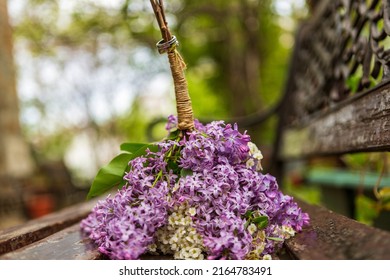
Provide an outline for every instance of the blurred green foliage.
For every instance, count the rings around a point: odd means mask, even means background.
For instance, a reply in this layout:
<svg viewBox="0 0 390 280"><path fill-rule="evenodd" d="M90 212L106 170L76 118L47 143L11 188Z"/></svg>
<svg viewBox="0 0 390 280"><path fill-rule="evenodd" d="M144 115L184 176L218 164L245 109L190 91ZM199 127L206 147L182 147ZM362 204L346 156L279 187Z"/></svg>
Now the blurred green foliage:
<svg viewBox="0 0 390 280"><path fill-rule="evenodd" d="M291 196L315 205L321 205L321 192L320 188L317 187L319 186L311 185L296 185L292 184L291 180L286 179L283 183L283 189L286 193L287 194Z"/></svg>
<svg viewBox="0 0 390 280"><path fill-rule="evenodd" d="M147 112L145 105L145 94L151 81L162 72L169 76L169 67L165 56L158 56L154 46L161 37L149 1L139 0L126 0L110 2L85 0L79 1L51 0L24 0L13 20L15 43L24 54L33 58L34 69L29 72L37 88L33 98L22 99L22 112L39 110L40 119L34 125L27 121L25 130L30 138L58 138L62 134L65 140L73 133L87 129L94 130L89 135L96 138L91 142L101 142L104 137L116 137L127 141L145 141L145 128L153 118L158 117L157 112ZM196 118L219 119L246 115L266 108L277 102L282 92L297 19L303 14L304 7L295 7L289 15L279 15L275 4L281 0L234 0L230 1L220 0L209 1L165 0L168 24L172 32L180 40L180 50L188 66L187 77ZM252 139L266 146L272 144L276 117L257 129ZM116 86L126 80L128 84L128 95L134 96L121 102L129 102L127 109L117 113L113 101L116 94ZM84 77L73 77L66 72L70 63L85 63ZM72 110L68 106L76 107L81 119L70 124L61 114ZM60 73L60 80L47 81L47 62ZM54 120L53 116L58 117L54 130L43 131L40 125ZM53 141L64 147L57 146L59 153L65 153L70 141ZM53 153L51 146L39 146L41 156ZM96 109L96 100L104 99L106 109ZM102 85L100 76L103 71L107 72L108 82ZM53 113L53 106L56 102L61 105L59 110ZM128 76L115 74L128 68ZM169 95L168 102L175 102ZM22 62L20 71L26 68ZM21 119L32 120L29 116ZM94 153L102 153L98 148ZM87 76L96 76L95 80ZM161 103L155 106L166 106Z"/></svg>
<svg viewBox="0 0 390 280"><path fill-rule="evenodd" d="M373 225L381 213L390 211L390 186L386 184L381 184L383 177L389 174L390 153L386 152L380 153L367 153L344 156L344 159L347 163L347 165L361 171L363 177L366 172L373 171L378 174L378 178L376 184L372 186L372 192L359 192L355 199L356 207L356 219L369 225ZM388 220L385 229L389 229Z"/></svg>
<svg viewBox="0 0 390 280"><path fill-rule="evenodd" d="M149 1L140 0L104 1L81 0L77 1L55 0L23 0L16 14L12 15L16 50L16 54L22 57L18 67L21 74L30 75L29 85L23 89L25 97L21 97L22 118L25 122L25 131L41 160L64 157L73 139L82 131L87 131L92 143L101 143L109 139L118 144L123 141L148 142L145 132L152 119L175 114L174 107L166 105L174 102L171 87L149 87L153 80L162 74L169 78L169 67L165 56L159 56L154 46L161 37ZM221 119L246 115L264 109L277 103L283 91L297 22L306 14L305 6L295 6L287 13L280 14L277 8L279 2L285 5L290 1L280 0L216 0L212 1L166 0L167 19L171 30L180 41L180 51L188 66L186 73L190 93L196 118ZM357 220L370 224L388 204L386 191L382 190L379 196L356 195ZM345 169L380 172L383 166L383 153L345 155L340 159ZM295 178L288 177L283 183L286 193L318 205L321 201L321 190L315 186L304 186L292 182ZM277 117L272 117L265 123L249 131L253 139L263 151L273 144ZM104 152L100 146L96 146L91 160L96 161L96 168L105 164L113 154L100 157ZM125 110L118 111L114 101L122 90L127 97L120 101ZM356 92L361 71L346 82ZM76 62L76 69L82 68L80 74L69 75L69 65ZM164 125L155 127L154 136L165 137ZM79 118L75 121L69 121L64 115L65 111ZM311 166L324 165L331 168L337 164L324 161ZM26 57L33 59L34 68L27 68ZM154 108L147 107L148 99L155 99ZM52 71L58 71L57 77L48 81ZM154 97L159 94L163 94L166 103ZM117 145L112 145L111 154L119 151ZM97 106L97 100L103 100L103 106ZM38 116L37 121L32 123L33 116ZM55 103L60 110L53 110ZM16 5L14 1L8 5Z"/></svg>
<svg viewBox="0 0 390 280"><path fill-rule="evenodd" d="M376 202L372 199L364 195L361 194L356 197L355 201L356 205L356 219L361 222L369 225L373 225L374 220L378 217L380 211L376 206Z"/></svg>

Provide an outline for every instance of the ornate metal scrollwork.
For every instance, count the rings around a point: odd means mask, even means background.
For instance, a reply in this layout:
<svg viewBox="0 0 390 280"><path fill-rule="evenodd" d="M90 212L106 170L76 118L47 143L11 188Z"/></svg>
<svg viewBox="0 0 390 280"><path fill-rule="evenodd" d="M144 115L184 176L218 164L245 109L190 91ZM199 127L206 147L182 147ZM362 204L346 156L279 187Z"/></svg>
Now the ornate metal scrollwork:
<svg viewBox="0 0 390 280"><path fill-rule="evenodd" d="M296 102L293 109L294 115L301 119L319 110L324 110L356 93L372 87L390 78L390 0L328 0L321 3L312 16L302 27L297 38L299 49L294 60L293 83L290 87L293 92Z"/></svg>

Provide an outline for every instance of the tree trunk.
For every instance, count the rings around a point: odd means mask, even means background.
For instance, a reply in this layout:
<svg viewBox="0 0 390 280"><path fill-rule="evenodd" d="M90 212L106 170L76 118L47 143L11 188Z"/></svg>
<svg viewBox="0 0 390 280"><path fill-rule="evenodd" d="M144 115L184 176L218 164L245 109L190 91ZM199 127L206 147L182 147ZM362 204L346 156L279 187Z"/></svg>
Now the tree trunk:
<svg viewBox="0 0 390 280"><path fill-rule="evenodd" d="M19 122L18 98L16 93L15 70L12 52L12 34L7 11L7 0L0 0L0 177L20 178L24 178L30 175L34 168L33 162L28 145L23 139Z"/></svg>
<svg viewBox="0 0 390 280"><path fill-rule="evenodd" d="M254 2L242 1L238 3L233 2L228 8L226 18L231 21L227 26L231 29L228 33L231 35L227 38L227 51L226 60L228 72L227 76L229 87L231 91L231 107L233 116L237 117L244 116L257 111L262 107L262 103L260 91L260 67L259 26L259 2Z"/></svg>

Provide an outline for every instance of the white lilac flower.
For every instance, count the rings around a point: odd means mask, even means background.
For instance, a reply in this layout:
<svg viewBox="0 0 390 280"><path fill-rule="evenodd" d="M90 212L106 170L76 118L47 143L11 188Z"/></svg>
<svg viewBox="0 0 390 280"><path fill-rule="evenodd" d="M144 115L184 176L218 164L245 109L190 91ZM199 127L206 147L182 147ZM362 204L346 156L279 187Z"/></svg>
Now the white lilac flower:
<svg viewBox="0 0 390 280"><path fill-rule="evenodd" d="M175 259L196 259L201 258L198 253L195 258L192 253L189 252L192 250L196 250L192 252L200 251L201 252L204 250L202 237L198 234L196 230L193 226L192 220L189 214L189 209L188 204L184 203L179 206L177 205L173 207L173 211L168 218L169 225L163 227L158 230L159 234L157 236L159 240L163 235L162 241L168 240L170 247L168 251L173 252ZM159 249L162 244L157 241L157 249Z"/></svg>
<svg viewBox="0 0 390 280"><path fill-rule="evenodd" d="M188 212L190 216L195 216L196 214L196 208L194 207L190 207L192 208L189 208Z"/></svg>
<svg viewBox="0 0 390 280"><path fill-rule="evenodd" d="M286 239L287 239L295 235L295 233L294 229L290 226L283 225L282 227L282 231Z"/></svg>
<svg viewBox="0 0 390 280"><path fill-rule="evenodd" d="M257 231L257 227L256 225L252 223L252 224L249 225L247 229L248 229L249 233L252 235Z"/></svg>
<svg viewBox="0 0 390 280"><path fill-rule="evenodd" d="M261 152L258 148L253 142L249 142L248 144L249 150L249 154L251 158L247 160L247 167L250 168L254 166L255 166L255 170L260 171L264 170L263 169L261 163L262 158L263 160L263 156Z"/></svg>
<svg viewBox="0 0 390 280"><path fill-rule="evenodd" d="M148 251L151 252L156 252L157 246L154 242L152 245L151 243L148 247Z"/></svg>
<svg viewBox="0 0 390 280"><path fill-rule="evenodd" d="M246 162L246 166L247 168L251 168L255 166L255 162L253 158L249 158Z"/></svg>
<svg viewBox="0 0 390 280"><path fill-rule="evenodd" d="M272 256L269 254L267 254L263 256L263 260L272 260Z"/></svg>
<svg viewBox="0 0 390 280"><path fill-rule="evenodd" d="M196 259L198 258L202 251L200 248L190 248L189 250L190 256L191 258Z"/></svg>

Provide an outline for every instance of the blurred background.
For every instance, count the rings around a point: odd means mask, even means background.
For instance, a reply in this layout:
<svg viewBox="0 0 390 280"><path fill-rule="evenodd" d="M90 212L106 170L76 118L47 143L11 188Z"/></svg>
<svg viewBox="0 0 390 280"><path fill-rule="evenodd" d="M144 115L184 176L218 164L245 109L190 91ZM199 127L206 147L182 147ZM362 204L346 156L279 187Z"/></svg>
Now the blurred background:
<svg viewBox="0 0 390 280"><path fill-rule="evenodd" d="M176 113L172 81L166 56L158 54L155 47L160 35L149 1L143 0L0 0L0 229L19 224L84 200L96 172L119 152L119 144L126 141L149 142L146 132L150 122ZM210 1L166 0L167 19L171 30L180 40L180 51L188 66L186 73L195 116L200 119L215 120L246 116L267 110L277 105L282 94L296 30L300 21L310 16L310 1L300 0L216 0ZM281 185L287 192L312 203L321 204L366 223L386 228L389 222L378 222L390 206L374 197L372 189L375 184L390 185L386 176L388 169L386 153L352 155L310 162L308 166L332 169L342 166L346 174L332 174L339 176L343 186L350 186L347 191L340 192L339 188L318 188L320 174L298 163L290 171ZM264 166L267 173L267 162L274 140L277 116L273 116L264 123L245 128L265 155ZM160 139L165 135L163 125L153 127L153 138ZM337 201L352 193L350 205Z"/></svg>

